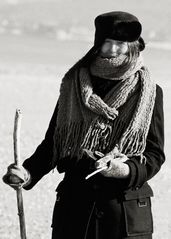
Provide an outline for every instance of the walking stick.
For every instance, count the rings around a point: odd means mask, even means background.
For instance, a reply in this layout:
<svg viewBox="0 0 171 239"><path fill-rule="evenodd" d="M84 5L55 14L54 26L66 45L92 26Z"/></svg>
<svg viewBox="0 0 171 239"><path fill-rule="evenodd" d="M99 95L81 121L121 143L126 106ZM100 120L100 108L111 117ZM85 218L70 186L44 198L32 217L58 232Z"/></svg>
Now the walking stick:
<svg viewBox="0 0 171 239"><path fill-rule="evenodd" d="M14 158L15 164L19 167L21 166L20 155L20 135L21 117L21 113L19 109L16 110L14 125L13 139L14 145ZM26 231L25 224L24 209L23 205L22 188L20 187L18 187L16 191L17 197L18 214L19 218L20 228L20 233L21 239L26 239Z"/></svg>

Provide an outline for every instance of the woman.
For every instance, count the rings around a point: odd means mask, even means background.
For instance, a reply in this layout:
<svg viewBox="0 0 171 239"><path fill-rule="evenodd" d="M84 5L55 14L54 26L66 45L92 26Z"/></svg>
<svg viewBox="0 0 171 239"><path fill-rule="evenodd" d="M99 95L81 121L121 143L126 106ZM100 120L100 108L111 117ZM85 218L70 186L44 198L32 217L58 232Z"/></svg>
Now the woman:
<svg viewBox="0 0 171 239"><path fill-rule="evenodd" d="M110 12L98 16L95 20L96 31L94 45L86 55L67 72L62 81L59 99L44 140L38 147L33 155L24 161L22 169L18 169L15 165L10 165L4 179L6 183L15 187L22 182L25 189L31 189L43 176L56 167L60 173L65 173L64 178L57 188L57 199L54 209L52 225L52 239L66 239L70 238L81 239L121 239L125 238L148 239L152 238L153 226L150 197L154 195L147 181L158 172L165 159L163 148L164 144L163 113L163 100L162 89L151 80L147 69L144 65L141 52L146 47L141 36L142 27L138 19L131 14L124 12Z"/></svg>

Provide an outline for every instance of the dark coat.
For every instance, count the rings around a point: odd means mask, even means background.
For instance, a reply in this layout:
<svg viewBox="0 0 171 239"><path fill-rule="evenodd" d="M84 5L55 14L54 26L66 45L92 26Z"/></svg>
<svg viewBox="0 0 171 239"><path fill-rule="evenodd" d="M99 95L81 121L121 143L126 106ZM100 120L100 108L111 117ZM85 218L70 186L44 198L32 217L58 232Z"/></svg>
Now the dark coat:
<svg viewBox="0 0 171 239"><path fill-rule="evenodd" d="M53 239L66 239L70 238L79 239L122 239L127 238L146 239L150 239L153 231L153 223L151 209L151 202L150 198L153 194L152 190L147 181L153 177L159 170L165 160L164 149L164 129L163 106L163 95L162 90L157 84L156 93L156 99L151 123L147 139L144 155L147 159L146 163L141 164L139 157L130 158L127 162L130 168L130 177L127 179L122 179L106 178L101 175L97 175L86 181L84 179L85 173L84 169L86 164L84 158L76 165L71 165L72 159L68 159L68 164L59 172L65 171L65 175L64 180L57 186L57 199L54 210L52 226L53 228ZM32 177L31 184L24 189L30 189L46 174L52 169L51 162L53 154L53 135L56 123L57 111L57 105L49 125L45 138L38 147L33 155L25 161L23 165L30 173ZM100 95L100 88L98 90Z"/></svg>

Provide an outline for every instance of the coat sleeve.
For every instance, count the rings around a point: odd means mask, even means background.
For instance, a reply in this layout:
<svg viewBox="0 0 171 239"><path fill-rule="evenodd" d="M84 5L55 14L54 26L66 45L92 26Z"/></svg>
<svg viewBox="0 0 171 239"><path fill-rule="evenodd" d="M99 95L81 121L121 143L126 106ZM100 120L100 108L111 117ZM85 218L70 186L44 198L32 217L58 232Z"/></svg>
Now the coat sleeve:
<svg viewBox="0 0 171 239"><path fill-rule="evenodd" d="M157 85L156 90L156 98L153 113L150 127L147 138L145 150L143 154L145 159L145 163L140 163L140 158L138 157L131 158L131 159L127 161L128 166L129 164L130 170L130 176L129 187L138 188L140 187L147 181L157 174L165 160L164 147L164 124L163 103L163 92L160 86Z"/></svg>
<svg viewBox="0 0 171 239"><path fill-rule="evenodd" d="M50 172L53 168L51 162L52 162L53 152L53 138L54 132L56 125L56 121L58 109L58 102L57 104L54 111L54 112L50 121L49 126L45 135L45 138L37 148L31 157L28 158L24 161L23 166L26 170L28 170L31 176L31 182L28 186L24 187L27 190L31 189L44 175Z"/></svg>

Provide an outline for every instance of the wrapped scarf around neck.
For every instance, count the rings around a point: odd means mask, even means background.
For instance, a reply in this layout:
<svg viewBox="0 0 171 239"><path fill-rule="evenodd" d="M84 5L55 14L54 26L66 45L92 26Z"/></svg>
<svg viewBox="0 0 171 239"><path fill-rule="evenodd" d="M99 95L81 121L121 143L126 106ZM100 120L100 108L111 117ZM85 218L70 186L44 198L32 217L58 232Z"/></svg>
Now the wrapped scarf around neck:
<svg viewBox="0 0 171 239"><path fill-rule="evenodd" d="M156 86L149 76L147 68L143 66L141 56L131 63L131 67L123 71L119 70L120 63L109 59L97 57L90 67L90 69L82 68L72 71L65 75L62 81L58 103L58 113L56 123L56 128L54 134L54 150L53 165L58 165L67 157L74 158L78 161L82 156L82 149L88 149L93 152L96 150L106 154L112 154L117 143L120 152L126 154L128 157L142 155L146 145L146 140L150 125L155 100L156 90ZM114 87L113 86L103 99L94 92L91 80L93 76L114 80L120 80Z"/></svg>

